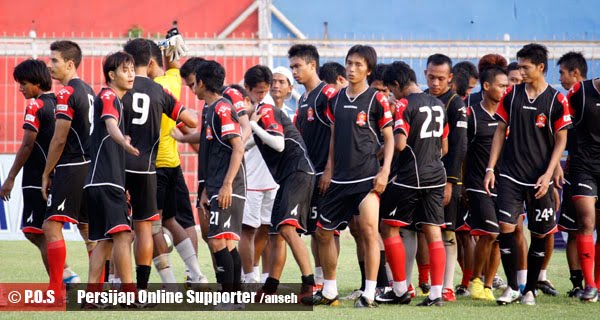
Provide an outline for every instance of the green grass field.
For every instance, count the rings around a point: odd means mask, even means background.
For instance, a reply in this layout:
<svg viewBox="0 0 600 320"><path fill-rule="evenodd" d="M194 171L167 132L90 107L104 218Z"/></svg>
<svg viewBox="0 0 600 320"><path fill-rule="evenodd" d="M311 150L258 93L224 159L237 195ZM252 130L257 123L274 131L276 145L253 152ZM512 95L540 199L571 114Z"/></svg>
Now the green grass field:
<svg viewBox="0 0 600 320"><path fill-rule="evenodd" d="M488 318L501 319L533 318L538 319L599 318L600 304L582 304L577 300L566 298L566 292L570 289L569 274L564 251L555 251L547 276L555 285L560 292L560 297L539 296L537 306L514 305L501 307L493 303L474 301L469 298L459 298L456 303L448 303L442 308L416 308L414 302L407 306L381 306L377 309L362 310L354 309L351 301L345 301L340 308L317 307L311 312L177 312L137 311L120 312L116 311L90 311L58 313L54 312L2 312L0 307L0 319L98 319L118 318L171 319L198 317L205 319L246 319L250 318L263 319L301 318L306 319L362 319L366 318L381 319L388 317L414 317L414 319L484 319ZM27 241L2 241L0 245L0 282L47 282L47 276L43 268L37 249ZM350 234L344 231L341 238L342 248L338 270L338 284L341 297L360 286L360 272L356 261L355 246ZM68 262L81 277L84 282L87 278L87 256L82 242L68 242ZM215 281L206 244L200 242L200 264L203 271L211 281ZM299 282L298 269L289 252L287 264L281 282ZM181 260L175 253L171 258L178 278L182 278L184 268ZM150 281L157 283L161 281L154 270ZM457 267L456 282L461 281L460 268ZM420 302L423 298L418 296L415 301ZM502 292L496 291L496 297Z"/></svg>

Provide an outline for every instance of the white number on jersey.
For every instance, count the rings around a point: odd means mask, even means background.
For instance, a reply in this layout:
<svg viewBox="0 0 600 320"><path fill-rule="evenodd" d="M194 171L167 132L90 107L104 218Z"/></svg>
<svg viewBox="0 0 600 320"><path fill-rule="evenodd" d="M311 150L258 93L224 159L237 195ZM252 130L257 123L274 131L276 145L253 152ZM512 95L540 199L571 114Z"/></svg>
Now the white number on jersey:
<svg viewBox="0 0 600 320"><path fill-rule="evenodd" d="M132 124L140 125L144 125L148 119L150 102L150 98L147 94L141 93L133 93L132 109L137 113L142 114L137 118L132 118Z"/></svg>
<svg viewBox="0 0 600 320"><path fill-rule="evenodd" d="M89 134L91 136L94 129L94 96L89 94L88 95L89 106L88 117L90 125Z"/></svg>
<svg viewBox="0 0 600 320"><path fill-rule="evenodd" d="M419 108L419 112L423 112L426 113L426 118L421 128L420 138L442 137L443 132L444 123L443 125L444 115L443 110L441 106L434 106L430 107L428 106L424 106ZM432 113L435 113L434 117L435 122L438 124L437 128L432 131L428 131L430 125L432 120Z"/></svg>

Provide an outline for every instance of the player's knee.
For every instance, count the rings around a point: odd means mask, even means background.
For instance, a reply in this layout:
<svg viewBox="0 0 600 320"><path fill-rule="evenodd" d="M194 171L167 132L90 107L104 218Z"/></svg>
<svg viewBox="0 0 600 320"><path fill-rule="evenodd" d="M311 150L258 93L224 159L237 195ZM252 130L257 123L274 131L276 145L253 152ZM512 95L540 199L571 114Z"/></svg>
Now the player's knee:
<svg viewBox="0 0 600 320"><path fill-rule="evenodd" d="M326 244L332 239L333 235L333 231L325 230L321 228L318 228L316 232L316 237L319 244L320 245Z"/></svg>
<svg viewBox="0 0 600 320"><path fill-rule="evenodd" d="M25 237L33 244L39 248L44 240L44 236L43 234L25 233L24 232Z"/></svg>
<svg viewBox="0 0 600 320"><path fill-rule="evenodd" d="M156 221L152 221L152 225L151 227L152 231L152 235L154 236L162 232L162 224L160 220L154 220Z"/></svg>

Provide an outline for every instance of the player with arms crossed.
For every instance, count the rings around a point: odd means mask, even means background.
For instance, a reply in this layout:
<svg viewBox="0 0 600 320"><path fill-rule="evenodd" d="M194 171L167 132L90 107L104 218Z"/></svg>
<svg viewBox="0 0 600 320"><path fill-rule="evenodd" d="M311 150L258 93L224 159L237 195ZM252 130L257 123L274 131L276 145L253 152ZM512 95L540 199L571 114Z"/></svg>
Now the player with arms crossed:
<svg viewBox="0 0 600 320"><path fill-rule="evenodd" d="M547 69L547 48L538 44L528 44L516 53L524 83L508 89L501 101L495 116L499 121L493 140L483 186L490 196L495 183L494 169L504 146L497 188L498 221L500 222L500 233L498 237L503 265L508 281L508 286L497 300L498 304L508 304L519 301L521 297L517 282L516 272L517 252L515 247L514 234L518 216L524 209L522 203L526 202L530 230L532 235L528 256L528 273L522 301L528 305L535 305L535 291L539 274L545 255L545 236L557 230L554 209L554 196L551 181L566 145L567 130L571 125L568 102L564 96L547 84L544 75ZM507 128L510 124L510 133L506 139Z"/></svg>

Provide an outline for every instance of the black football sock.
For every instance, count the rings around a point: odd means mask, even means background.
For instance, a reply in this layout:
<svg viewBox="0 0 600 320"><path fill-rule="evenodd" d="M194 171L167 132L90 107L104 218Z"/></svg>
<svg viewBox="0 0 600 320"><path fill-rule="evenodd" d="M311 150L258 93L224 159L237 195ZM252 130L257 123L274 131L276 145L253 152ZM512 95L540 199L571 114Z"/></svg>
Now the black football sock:
<svg viewBox="0 0 600 320"><path fill-rule="evenodd" d="M217 277L220 281L222 288L223 292L231 292L233 288L232 289L234 274L233 258L227 248L225 248L213 254L214 255L216 264L216 269Z"/></svg>
<svg viewBox="0 0 600 320"><path fill-rule="evenodd" d="M364 286L366 277L365 272L365 265L364 261L358 261L359 266L361 274L361 285L360 290L363 291L365 290L365 288Z"/></svg>
<svg viewBox="0 0 600 320"><path fill-rule="evenodd" d="M499 234L498 238L501 256L502 263L507 279L507 284L514 290L519 290L517 279L517 257L516 246L514 238L514 232L512 233L503 233Z"/></svg>
<svg viewBox="0 0 600 320"><path fill-rule="evenodd" d="M103 282L108 283L108 279L110 272L110 260L106 260L105 262L105 266L103 274L104 275Z"/></svg>
<svg viewBox="0 0 600 320"><path fill-rule="evenodd" d="M382 288L384 287L388 287L389 285L389 280L387 276L386 267L385 269L386 260L385 251L381 250L380 253L380 262L378 270L377 279L377 283L376 287Z"/></svg>
<svg viewBox="0 0 600 320"><path fill-rule="evenodd" d="M545 238L532 237L530 247L528 252L527 265L527 282L524 291L524 293L531 291L535 293L535 291L539 275L545 256Z"/></svg>
<svg viewBox="0 0 600 320"><path fill-rule="evenodd" d="M301 293L308 292L312 292L314 288L315 284L314 276L315 275L311 274L306 276L301 276L302 284L301 289Z"/></svg>
<svg viewBox="0 0 600 320"><path fill-rule="evenodd" d="M279 280L276 279L271 277L268 277L265 281L264 286L263 284L262 291L266 294L272 294L276 293L279 284Z"/></svg>
<svg viewBox="0 0 600 320"><path fill-rule="evenodd" d="M583 275L582 270L570 270L570 281L572 282L573 288L583 288Z"/></svg>
<svg viewBox="0 0 600 320"><path fill-rule="evenodd" d="M136 268L136 274L137 288L141 290L145 290L148 288L148 284L151 271L151 266L145 265L137 265Z"/></svg>
<svg viewBox="0 0 600 320"><path fill-rule="evenodd" d="M233 262L233 287L234 291L237 291L241 290L241 274L242 266L241 257L236 247L234 249L230 251L230 254L232 258Z"/></svg>

